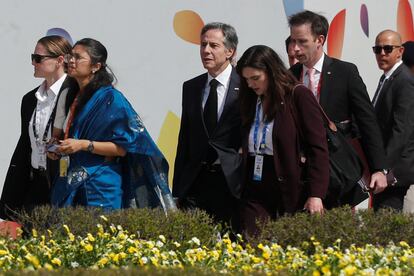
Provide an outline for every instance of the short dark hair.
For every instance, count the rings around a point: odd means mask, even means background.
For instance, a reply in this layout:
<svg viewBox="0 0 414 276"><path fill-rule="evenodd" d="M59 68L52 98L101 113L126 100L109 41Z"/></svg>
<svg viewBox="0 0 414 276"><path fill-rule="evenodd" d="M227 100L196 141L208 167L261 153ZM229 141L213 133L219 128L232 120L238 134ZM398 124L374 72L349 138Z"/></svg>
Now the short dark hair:
<svg viewBox="0 0 414 276"><path fill-rule="evenodd" d="M403 48L404 46L404 51L402 56L402 60L405 65L409 67L410 67L414 66L414 41L408 41L402 44Z"/></svg>
<svg viewBox="0 0 414 276"><path fill-rule="evenodd" d="M219 22L212 22L207 24L203 27L201 31L201 35L205 34L207 31L217 29L222 31L224 38L224 44L227 49L231 49L235 50L237 49L238 41L238 37L235 28L228 24Z"/></svg>
<svg viewBox="0 0 414 276"><path fill-rule="evenodd" d="M311 11L306 10L301 12L294 14L290 16L288 21L289 27L297 26L306 24L310 24L312 35L315 37L322 35L326 38L327 36L328 31L329 27L329 23L325 17L319 14L315 13Z"/></svg>

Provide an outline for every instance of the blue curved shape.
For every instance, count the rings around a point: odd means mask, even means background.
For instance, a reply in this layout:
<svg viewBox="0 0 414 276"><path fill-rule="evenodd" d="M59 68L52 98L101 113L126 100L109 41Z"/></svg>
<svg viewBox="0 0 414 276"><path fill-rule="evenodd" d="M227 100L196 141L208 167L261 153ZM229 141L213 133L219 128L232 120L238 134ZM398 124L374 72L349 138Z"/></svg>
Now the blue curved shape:
<svg viewBox="0 0 414 276"><path fill-rule="evenodd" d="M283 0L284 7L286 16L288 17L294 14L304 10L304 0Z"/></svg>
<svg viewBox="0 0 414 276"><path fill-rule="evenodd" d="M46 36L57 35L63 37L68 40L69 44L73 46L73 41L70 34L65 30L61 28L52 28L47 31Z"/></svg>

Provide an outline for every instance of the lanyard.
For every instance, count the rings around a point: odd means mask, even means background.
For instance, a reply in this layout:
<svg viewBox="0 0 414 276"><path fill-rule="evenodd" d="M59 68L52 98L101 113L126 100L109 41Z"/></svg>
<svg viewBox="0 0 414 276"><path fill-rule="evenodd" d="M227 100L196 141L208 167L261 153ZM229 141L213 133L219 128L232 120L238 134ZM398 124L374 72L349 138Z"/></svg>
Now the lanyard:
<svg viewBox="0 0 414 276"><path fill-rule="evenodd" d="M262 107L261 101L259 101L257 107L256 111L256 115L254 129L254 133L253 137L254 143L254 148L257 153L260 153L260 150L264 150L266 145L265 143L266 139L267 131L269 123L263 122L264 124L262 131L262 137L260 145L258 145L258 132L260 124L260 117L261 105Z"/></svg>
<svg viewBox="0 0 414 276"><path fill-rule="evenodd" d="M65 140L68 139L69 133L70 128L73 122L74 117L74 113L77 105L78 104L78 100L80 92L81 91L79 91L76 96L73 102L70 107L70 114L66 127L64 135L64 138Z"/></svg>
<svg viewBox="0 0 414 276"><path fill-rule="evenodd" d="M47 138L51 124L56 112L55 104L58 97L57 94L54 100L54 101L52 112L47 123L44 133L43 132L42 142L46 142L47 140ZM36 129L36 122L37 112L37 108L36 106L33 116L33 121L32 123L33 133L36 141L39 142L39 133ZM40 123L39 125L39 132L40 130Z"/></svg>

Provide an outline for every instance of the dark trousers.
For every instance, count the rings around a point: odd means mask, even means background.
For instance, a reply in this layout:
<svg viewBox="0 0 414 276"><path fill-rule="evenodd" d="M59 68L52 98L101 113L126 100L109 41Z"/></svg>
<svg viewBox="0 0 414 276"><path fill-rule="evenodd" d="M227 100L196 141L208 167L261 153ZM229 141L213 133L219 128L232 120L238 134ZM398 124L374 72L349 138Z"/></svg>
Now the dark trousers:
<svg viewBox="0 0 414 276"><path fill-rule="evenodd" d="M215 165L203 166L201 171L195 182L189 191L186 198L180 202L180 206L185 209L189 209L198 208L207 212L213 218L216 223L222 223L226 225L231 226L234 231L238 231L239 220L238 217L238 201L231 193L228 187L228 185L220 165Z"/></svg>
<svg viewBox="0 0 414 276"><path fill-rule="evenodd" d="M402 211L403 209L404 198L406 194L409 187L410 186L397 186L395 187L388 187L382 192L378 194L374 194L373 197L373 206L375 211L376 211L383 208L390 208L394 209L398 211Z"/></svg>
<svg viewBox="0 0 414 276"><path fill-rule="evenodd" d="M26 191L23 206L24 209L29 212L33 210L36 206L50 204L50 199L51 185L50 178L48 174L45 170L32 169L31 180L28 186L28 190Z"/></svg>
<svg viewBox="0 0 414 276"><path fill-rule="evenodd" d="M255 158L254 156L249 156L247 162L247 178L245 182L245 186L243 191L240 210L241 224L242 231L247 237L256 235L259 233L258 222L261 223L271 219L275 219L284 214L284 210L281 192L276 180L276 175L274 165L273 156L265 155L262 173L262 177L261 181L253 180L253 173Z"/></svg>

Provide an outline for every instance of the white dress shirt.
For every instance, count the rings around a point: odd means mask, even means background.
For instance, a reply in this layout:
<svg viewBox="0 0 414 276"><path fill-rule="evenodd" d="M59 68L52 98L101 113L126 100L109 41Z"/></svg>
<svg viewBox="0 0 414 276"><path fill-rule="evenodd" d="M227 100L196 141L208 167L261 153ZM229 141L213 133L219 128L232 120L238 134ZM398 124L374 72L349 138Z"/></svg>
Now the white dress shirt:
<svg viewBox="0 0 414 276"><path fill-rule="evenodd" d="M66 77L65 73L61 78L54 83L50 88L46 90L46 81L43 82L38 89L35 94L37 101L36 107L31 118L29 122L29 136L32 150L31 157L31 164L33 168L37 169L42 168L46 168L46 161L45 142L41 140L43 140L43 138L47 124L55 106L56 102L57 96L64 81ZM52 123L47 131L47 139L50 139L51 134ZM34 123L38 138L37 142L33 131L33 123ZM36 122L33 122L34 114L36 111Z"/></svg>
<svg viewBox="0 0 414 276"><path fill-rule="evenodd" d="M311 89L315 97L316 97L318 92L318 88L322 72L322 69L325 55L323 52L323 54L316 64L313 66L314 72L313 82L312 85L312 89ZM307 87L309 87L309 79L308 70L311 69L303 65L302 76L302 80L303 84Z"/></svg>
<svg viewBox="0 0 414 276"><path fill-rule="evenodd" d="M258 123L257 116L255 116L253 123L250 130L248 142L248 147L249 155L255 155L258 153L268 155L273 155L273 144L272 133L274 124L274 120L267 122L264 121L263 111L262 104L260 97L258 97L256 106L256 110L255 114L259 113L259 122L257 131L257 135L256 142L257 140L257 145L254 144L254 134L257 123ZM264 134L265 136L265 148L261 149L259 148L262 141ZM258 111L259 105L261 110Z"/></svg>
<svg viewBox="0 0 414 276"><path fill-rule="evenodd" d="M219 82L219 84L217 88L217 119L219 120L223 110L226 96L229 85L232 69L232 67L230 63L223 72L218 75L215 79ZM209 73L208 76L207 82L204 88L202 106L204 111L204 109L210 90L210 82L213 78Z"/></svg>

